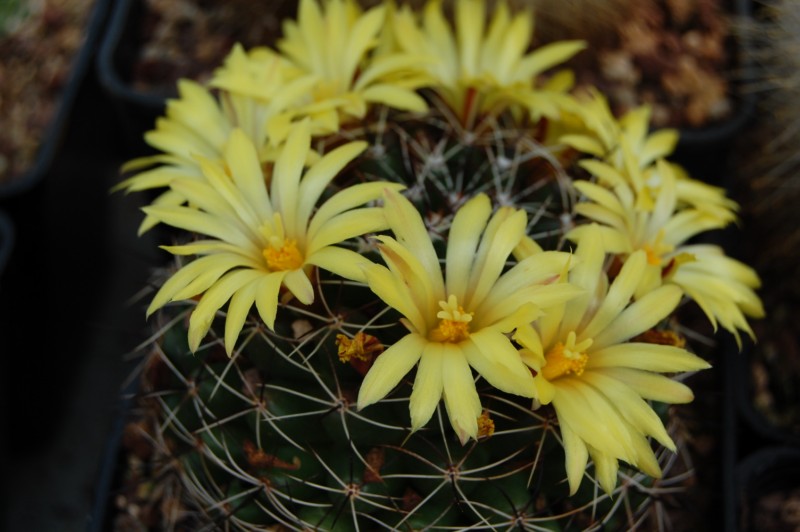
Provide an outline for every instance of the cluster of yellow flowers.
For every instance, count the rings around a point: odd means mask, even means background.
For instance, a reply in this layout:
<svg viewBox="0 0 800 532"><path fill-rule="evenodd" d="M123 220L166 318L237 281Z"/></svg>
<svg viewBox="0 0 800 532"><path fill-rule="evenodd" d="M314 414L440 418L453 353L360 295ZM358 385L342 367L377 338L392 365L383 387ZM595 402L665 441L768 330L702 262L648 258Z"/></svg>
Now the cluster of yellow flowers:
<svg viewBox="0 0 800 532"><path fill-rule="evenodd" d="M645 107L617 120L600 94L572 95L570 72L549 72L584 48L581 42L564 41L531 50L532 13L514 14L500 1L486 27L484 0L456 0L451 24L438 0L431 0L419 16L406 7L380 6L364 11L352 0L300 0L297 21L286 21L278 50L234 48L207 88L186 80L146 139L160 154L131 161L125 168L135 174L118 186L127 191L164 189L146 210L141 232L161 222L206 238L164 248L176 255L195 256L162 285L148 309L148 315L172 301L200 298L190 318L189 345L196 351L218 311L227 303L224 344L230 354L253 306L266 326L273 329L281 300L310 304L315 297L314 267L368 287L399 314L408 333L374 360L360 388L359 409L383 399L416 365L416 375L409 405L412 430L426 425L441 399L459 440L477 439L482 408L473 371L498 390L532 399L534 407L551 402L557 413L571 492L577 490L591 455L601 486L612 492L620 459L656 477L661 474L647 437L674 449L674 444L647 400L675 403L692 401L692 391L666 374L704 369L709 365L676 342L654 343L642 338L672 313L684 296L696 301L712 322L739 336L740 329L753 336L745 318L763 316L754 271L712 246L686 244L694 235L735 221L735 206L721 190L692 179L666 159L678 140L673 130L648 134L648 111ZM526 234L527 213L506 205L494 210L489 197L481 193L462 204L451 221L443 267L422 217L396 182L368 181L331 192L330 182L368 147L358 139L321 154L311 142L345 129L378 105L404 112L424 114L433 100L466 132L479 126L483 118L504 113L520 123L549 122L548 142L584 153L580 166L592 178L575 180L577 225L565 236L575 244L575 252L545 251ZM383 265L353 250L347 240L374 233Z"/></svg>

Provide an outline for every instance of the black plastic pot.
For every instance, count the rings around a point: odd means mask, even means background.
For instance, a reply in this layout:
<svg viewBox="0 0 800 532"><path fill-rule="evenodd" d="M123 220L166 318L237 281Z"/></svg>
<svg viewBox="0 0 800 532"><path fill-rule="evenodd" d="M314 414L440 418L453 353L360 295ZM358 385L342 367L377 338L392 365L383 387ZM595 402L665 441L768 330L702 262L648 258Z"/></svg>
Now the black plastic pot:
<svg viewBox="0 0 800 532"><path fill-rule="evenodd" d="M102 39L97 57L97 73L100 85L111 100L119 122L124 144L130 148L130 156L142 154L146 149L142 136L145 131L153 128L156 118L164 113L166 100L177 95L177 91L167 92L147 92L134 88L131 82L132 68L143 40L141 29L145 12L144 2L140 0L116 0L111 14L107 31Z"/></svg>
<svg viewBox="0 0 800 532"><path fill-rule="evenodd" d="M746 346L742 352L738 352L734 345L729 354L734 360L736 368L734 386L736 391L735 398L740 415L748 428L755 433L758 439L765 445L772 444L794 446L800 449L800 432L796 432L777 425L770 421L754 404L754 388L751 376L752 371L749 363L753 354L754 346Z"/></svg>
<svg viewBox="0 0 800 532"><path fill-rule="evenodd" d="M57 108L45 132L33 166L22 175L0 184L0 201L20 195L31 189L44 179L51 169L55 157L62 145L63 138L72 115L76 97L84 80L92 65L97 47L104 31L108 13L113 0L95 0L84 33L84 42L74 58L66 84L61 94Z"/></svg>
<svg viewBox="0 0 800 532"><path fill-rule="evenodd" d="M113 525L115 496L122 479L125 456L123 448L123 435L126 423L131 419L131 410L134 406L139 388L139 379L134 377L129 383L121 395L115 412L116 414L112 424L104 450L94 488L92 509L87 522L87 532L102 532L113 529Z"/></svg>
<svg viewBox="0 0 800 532"><path fill-rule="evenodd" d="M782 494L795 493L795 497L800 498L800 449L776 446L763 448L751 454L739 464L736 470L737 502L738 511L736 515L737 521L735 530L743 532L763 532L793 530L800 524L800 516L796 507L780 504ZM773 497L773 503L768 505L763 502ZM784 519L786 523L778 523Z"/></svg>
<svg viewBox="0 0 800 532"><path fill-rule="evenodd" d="M14 239L15 233L13 223L10 218L6 213L0 211L0 280L7 264L14 246Z"/></svg>

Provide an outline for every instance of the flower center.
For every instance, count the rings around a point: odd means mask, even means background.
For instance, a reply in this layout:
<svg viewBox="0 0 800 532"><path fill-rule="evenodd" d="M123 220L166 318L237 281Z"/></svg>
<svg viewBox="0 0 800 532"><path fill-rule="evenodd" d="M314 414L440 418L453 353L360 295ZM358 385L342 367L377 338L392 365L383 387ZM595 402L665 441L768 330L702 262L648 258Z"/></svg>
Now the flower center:
<svg viewBox="0 0 800 532"><path fill-rule="evenodd" d="M450 295L447 301L440 301L439 305L442 310L437 313L437 317L441 320L438 325L430 334L430 340L437 342L459 343L469 337L469 324L472 319L472 313L464 311L463 307L457 304L457 299L455 295Z"/></svg>
<svg viewBox="0 0 800 532"><path fill-rule="evenodd" d="M281 242L276 243L271 242L269 246L263 250L263 255L270 270L275 271L296 270L303 266L304 262L302 254L297 247L296 240L292 239L285 239Z"/></svg>
<svg viewBox="0 0 800 532"><path fill-rule="evenodd" d="M541 373L547 381L552 381L566 375L572 374L579 376L582 374L588 361L588 356L585 352L592 344L592 339L588 339L576 344L576 335L573 330L569 334L565 343L559 342L546 354L546 363L542 368Z"/></svg>
<svg viewBox="0 0 800 532"><path fill-rule="evenodd" d="M663 260L662 256L674 250L674 246L663 243L664 233L663 229L659 231L659 232L652 243L643 244L642 249L646 252L648 264L658 266L662 265Z"/></svg>

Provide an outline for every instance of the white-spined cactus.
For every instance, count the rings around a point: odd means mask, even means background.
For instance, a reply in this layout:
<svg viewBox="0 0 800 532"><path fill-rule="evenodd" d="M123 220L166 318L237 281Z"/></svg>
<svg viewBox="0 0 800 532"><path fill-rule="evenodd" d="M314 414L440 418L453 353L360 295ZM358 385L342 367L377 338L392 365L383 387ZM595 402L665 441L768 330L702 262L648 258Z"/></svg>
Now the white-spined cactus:
<svg viewBox="0 0 800 532"><path fill-rule="evenodd" d="M155 417L160 450L176 458L184 490L212 524L237 529L403 530L520 528L534 530L627 528L649 519L659 492L681 482L671 476L679 445L665 404L691 402L692 391L672 375L708 368L707 362L691 353L673 327L678 302L694 298L713 322L735 333L750 330L743 316L761 316L754 273L718 250L686 245L689 237L735 220L735 205L719 190L694 180L666 159L675 145L674 132L648 133L646 108L620 119L610 114L601 94L571 95L570 75L556 67L583 48L579 42L561 42L531 51L532 15L499 4L485 27L483 0L456 0L452 21L433 0L420 12L390 3L363 11L351 0L301 0L297 21L288 21L276 50L236 48L207 89L187 83L148 139L163 154L133 162L120 189L164 189L146 212L143 231L159 223L172 227L176 271L157 276L158 289L147 312L157 329L142 376L143 400ZM713 269L717 291L706 290Z"/></svg>

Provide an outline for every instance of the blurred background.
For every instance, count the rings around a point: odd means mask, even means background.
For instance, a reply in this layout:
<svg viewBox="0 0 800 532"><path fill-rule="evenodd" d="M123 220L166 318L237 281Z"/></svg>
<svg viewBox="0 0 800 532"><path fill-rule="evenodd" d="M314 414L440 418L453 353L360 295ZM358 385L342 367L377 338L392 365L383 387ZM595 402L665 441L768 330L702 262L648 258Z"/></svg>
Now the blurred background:
<svg viewBox="0 0 800 532"><path fill-rule="evenodd" d="M156 230L138 238L139 207L150 198L109 192L120 179L120 165L149 151L141 136L154 123L179 76L204 81L236 40L251 45L275 42L281 19L294 13L295 3L287 0L261 4L243 0L219 3L201 0L0 0L0 356L3 396L1 429L6 473L2 515L6 529L24 531L85 530L101 512L112 508L125 390L134 371L136 347L148 336L145 318L150 272L165 262ZM726 188L742 206L742 225L726 232L731 254L756 267L765 282L762 293L770 317L754 325L761 342L717 366L701 386L715 391L692 412L701 434L691 442L700 466L701 502L718 515L739 512L740 489L751 456L776 447L797 451L800 446L800 363L798 307L800 233L798 159L800 109L797 105L800 20L800 2L772 0L762 3L714 0L590 1L514 1L537 7L539 41L587 37L597 53L574 62L578 81L602 86L618 113L646 102L654 106L654 126L679 127L683 139L676 156L695 177ZM800 507L800 482L771 479L761 493L781 493L762 503L748 499L750 514L758 507L766 517L753 530L788 530L800 526L800 517L786 514L785 507ZM780 467L794 472L800 462L787 461Z"/></svg>

